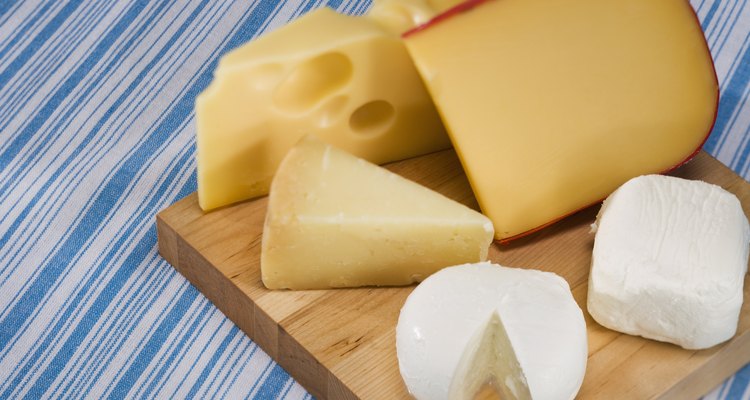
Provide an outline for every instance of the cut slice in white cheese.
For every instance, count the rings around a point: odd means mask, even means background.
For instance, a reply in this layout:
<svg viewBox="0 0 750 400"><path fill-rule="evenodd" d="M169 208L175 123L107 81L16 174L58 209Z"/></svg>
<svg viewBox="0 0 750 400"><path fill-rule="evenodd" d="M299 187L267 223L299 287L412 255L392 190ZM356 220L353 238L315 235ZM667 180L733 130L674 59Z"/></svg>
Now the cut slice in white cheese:
<svg viewBox="0 0 750 400"><path fill-rule="evenodd" d="M307 137L291 149L281 164L272 183L262 241L261 268L263 282L269 289L314 289L338 287L405 285L420 281L441 268L462 263L482 261L486 258L494 234L490 220L477 212L438 193L311 137Z"/></svg>
<svg viewBox="0 0 750 400"><path fill-rule="evenodd" d="M401 374L410 393L418 399L471 399L484 384L490 382L504 399L566 400L575 398L583 379L587 358L587 333L582 311L574 300L566 281L553 273L531 270L503 267L486 262L446 268L426 279L411 293L401 311L397 327L397 352Z"/></svg>
<svg viewBox="0 0 750 400"><path fill-rule="evenodd" d="M747 219L737 198L720 187L708 183L658 175L650 175L631 179L605 200L597 219L596 232L588 290L588 310L595 320L605 327L626 333L677 344L688 349L706 348L730 339L735 334L743 298L743 283L747 268L750 231Z"/></svg>

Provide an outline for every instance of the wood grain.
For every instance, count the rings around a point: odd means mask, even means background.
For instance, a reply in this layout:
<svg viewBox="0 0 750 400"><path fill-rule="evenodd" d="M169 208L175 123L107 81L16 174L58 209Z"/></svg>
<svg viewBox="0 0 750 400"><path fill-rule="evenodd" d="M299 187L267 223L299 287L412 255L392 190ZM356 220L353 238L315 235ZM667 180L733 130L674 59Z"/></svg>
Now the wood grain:
<svg viewBox="0 0 750 400"><path fill-rule="evenodd" d="M263 198L207 213L200 211L195 193L157 215L157 224L160 254L318 399L398 399L409 398L399 374L395 350L395 327L400 308L413 287L344 289L303 291L269 291L261 284L259 266L261 236L267 200ZM613 332L595 323L585 311L586 289L593 239L588 229L600 207L592 206L534 234L505 245L492 245L489 259L507 266L554 271L567 280L584 312L588 329L589 357L585 379L578 397L582 399L682 399L699 397L750 361L750 306L743 304L738 332L729 342L701 351L688 351L677 346ZM454 151L445 151L389 165L389 169L472 207L478 207ZM746 215L750 215L750 185L716 160L701 151L695 159L673 173L678 176L709 181L734 193L741 199ZM496 398L490 390L483 390L479 398ZM750 287L746 276L745 299Z"/></svg>

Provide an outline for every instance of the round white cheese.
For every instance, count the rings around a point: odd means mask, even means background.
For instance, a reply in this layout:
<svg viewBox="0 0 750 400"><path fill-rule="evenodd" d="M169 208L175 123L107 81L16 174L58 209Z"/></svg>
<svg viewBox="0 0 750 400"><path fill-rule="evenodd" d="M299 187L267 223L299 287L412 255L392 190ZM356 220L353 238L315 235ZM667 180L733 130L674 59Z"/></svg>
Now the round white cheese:
<svg viewBox="0 0 750 400"><path fill-rule="evenodd" d="M585 322L581 310L574 300L567 282L553 273L504 267L488 263L478 263L446 268L430 276L411 293L401 311L397 327L397 350L400 372L410 393L418 399L471 399L484 384L491 383L504 399L573 399L581 386L587 362L587 339Z"/></svg>
<svg viewBox="0 0 750 400"><path fill-rule="evenodd" d="M588 291L588 310L594 319L605 327L622 332L677 344L688 349L707 348L729 339L735 334L743 298L743 283L747 268L750 231L747 219L737 198L720 187L704 182L657 175L650 175L632 179L623 185L605 201L597 218L596 233Z"/></svg>

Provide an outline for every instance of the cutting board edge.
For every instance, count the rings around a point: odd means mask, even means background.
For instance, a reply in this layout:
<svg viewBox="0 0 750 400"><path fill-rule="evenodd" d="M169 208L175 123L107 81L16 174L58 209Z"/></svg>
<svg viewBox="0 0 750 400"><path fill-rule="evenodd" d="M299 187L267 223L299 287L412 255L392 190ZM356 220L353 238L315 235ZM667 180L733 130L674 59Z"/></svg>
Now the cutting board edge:
<svg viewBox="0 0 750 400"><path fill-rule="evenodd" d="M731 338L728 342L717 345L722 347L718 352L712 356L699 368L689 374L677 384L660 394L657 398L661 400L678 400L700 396L704 396L738 371L748 363L747 358L743 359L740 355L750 353L750 331L745 331ZM718 353L723 353L728 354L726 358L722 358ZM710 375L712 379L706 379L706 375ZM697 379L700 375L701 379Z"/></svg>
<svg viewBox="0 0 750 400"><path fill-rule="evenodd" d="M325 399L359 399L349 387L324 367L316 357L308 351L291 335L286 332L279 322L275 321L253 300L252 296L242 291L233 281L207 260L177 232L169 222L168 208L157 215L156 220L159 254L205 296L229 319L316 398ZM692 372L689 376L656 397L656 399L679 399L696 396L704 395L747 363L740 357L734 357L734 364L718 363L719 357L711 356L703 365ZM732 354L744 354L734 348L750 349L750 331L746 331L735 337L720 351ZM239 306L243 304L253 312L249 317L243 315ZM213 287L203 280L207 274L217 284ZM716 377L708 384L705 378L706 373ZM699 375L703 376L702 380L688 378Z"/></svg>
<svg viewBox="0 0 750 400"><path fill-rule="evenodd" d="M319 398L358 398L353 391L330 371L326 370L295 338L282 328L283 320L277 322L265 315L267 321L263 321L264 312L252 298L252 294L245 293L216 266L209 263L180 233L190 222L195 222L205 214L197 208L197 196L192 194L161 211L156 217L159 251L168 262L210 300L229 318L312 394ZM649 398L684 398L685 394L692 393L695 397L704 394L730 376L750 360L743 360L739 350L750 348L750 331L746 331L731 340L733 344L741 338L742 342L734 346L724 346L719 353L723 353L725 348L737 349L731 354L738 355L732 364L719 364L720 357L711 357L680 380L678 384L659 393L655 393ZM234 292L240 298L247 298L251 317L245 316L232 314L232 301L220 299L211 289L211 285L204 284L200 279L205 279L206 272L210 275L218 274L221 284L229 288L228 293ZM715 168L716 165L723 166L707 153L702 152L687 168L699 168L698 164L710 163L713 169L713 176L725 175L728 169ZM313 375L294 364L306 358L310 360L307 365L316 365ZM704 378L708 367L723 366L721 374L711 374L713 378L708 383ZM743 181L731 183L735 190L740 186L747 195L750 185L732 172L731 174ZM279 340L296 349L279 355ZM266 342L258 334L260 326L272 333ZM686 378L702 376L703 382L686 382ZM185 264L197 263L199 267ZM199 268L209 268L205 273ZM318 382L309 382L314 378Z"/></svg>
<svg viewBox="0 0 750 400"><path fill-rule="evenodd" d="M242 291L233 281L207 260L176 231L168 219L171 206L156 215L157 243L159 254L227 317L313 396L322 399L359 399L349 387L324 367L316 357L308 351L276 321L271 318L254 300L251 296ZM243 305L253 311L250 316L244 315L240 309ZM189 201L194 194L178 202ZM211 276L207 282L201 275ZM210 285L211 280L216 286Z"/></svg>

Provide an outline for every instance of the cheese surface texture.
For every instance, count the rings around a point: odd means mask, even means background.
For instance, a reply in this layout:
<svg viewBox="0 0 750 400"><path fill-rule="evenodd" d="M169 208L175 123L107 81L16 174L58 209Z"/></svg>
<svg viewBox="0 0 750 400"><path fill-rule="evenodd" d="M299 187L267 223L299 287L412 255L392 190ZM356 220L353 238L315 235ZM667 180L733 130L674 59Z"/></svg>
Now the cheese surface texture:
<svg viewBox="0 0 750 400"><path fill-rule="evenodd" d="M212 83L196 100L198 194L200 207L207 210L266 194L276 168L290 147L305 134L313 134L372 162L381 163L407 158L451 147L435 108L400 38L369 18L345 16L326 8L316 10L281 28L230 52L221 59Z"/></svg>
<svg viewBox="0 0 750 400"><path fill-rule="evenodd" d="M367 17L377 22L385 29L395 34L401 34L415 27L425 24L440 13L462 2L462 0L375 0L368 12Z"/></svg>
<svg viewBox="0 0 750 400"><path fill-rule="evenodd" d="M747 270L750 230L747 219L737 198L720 187L703 182L656 175L633 178L616 191L604 202L596 223L596 232L588 290L588 311L597 322L606 327L622 332L677 344L688 349L706 348L730 339L736 332L743 296L744 277Z"/></svg>
<svg viewBox="0 0 750 400"><path fill-rule="evenodd" d="M405 285L419 281L443 267L486 259L493 236L492 224L485 216L438 193L311 137L305 137L285 157L272 184L262 239L261 270L263 283L270 289L316 289L338 287Z"/></svg>
<svg viewBox="0 0 750 400"><path fill-rule="evenodd" d="M400 313L396 333L397 352L400 371L409 392L417 399L472 399L483 384L491 382L503 399L565 400L574 398L582 384L587 360L587 333L582 311L574 300L567 282L556 274L534 270L507 268L486 262L445 268L420 283L407 299Z"/></svg>
<svg viewBox="0 0 750 400"><path fill-rule="evenodd" d="M408 35L404 41L439 110L483 212L495 223L496 239L507 239L534 230L602 199L631 177L667 170L686 160L701 146L713 124L719 89L703 33L687 0L487 0Z"/></svg>

